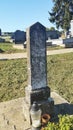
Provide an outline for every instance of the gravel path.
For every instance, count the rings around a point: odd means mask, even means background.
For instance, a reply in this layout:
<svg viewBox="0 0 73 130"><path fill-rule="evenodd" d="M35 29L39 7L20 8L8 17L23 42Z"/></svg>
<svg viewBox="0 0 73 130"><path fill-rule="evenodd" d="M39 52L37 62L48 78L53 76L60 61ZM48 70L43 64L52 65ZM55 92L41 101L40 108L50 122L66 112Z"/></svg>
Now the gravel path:
<svg viewBox="0 0 73 130"><path fill-rule="evenodd" d="M10 54L0 54L0 60L15 59L22 58L27 58L27 54L25 53L13 53L15 54L12 53Z"/></svg>
<svg viewBox="0 0 73 130"><path fill-rule="evenodd" d="M63 49L55 50L47 51L47 55L51 55L60 54L73 52L73 48L68 48L70 49Z"/></svg>
<svg viewBox="0 0 73 130"><path fill-rule="evenodd" d="M7 54L2 54L1 52L0 56L0 60L13 59L23 58L27 58L27 53L21 53ZM66 49L54 50L47 51L47 55L51 55L60 54L73 52L73 48L68 48L70 49Z"/></svg>

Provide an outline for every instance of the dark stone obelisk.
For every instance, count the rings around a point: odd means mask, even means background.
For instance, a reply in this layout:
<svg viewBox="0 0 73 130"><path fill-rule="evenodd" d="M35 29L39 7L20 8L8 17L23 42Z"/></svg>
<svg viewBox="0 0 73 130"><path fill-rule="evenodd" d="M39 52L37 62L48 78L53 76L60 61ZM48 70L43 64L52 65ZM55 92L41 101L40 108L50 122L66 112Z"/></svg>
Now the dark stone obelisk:
<svg viewBox="0 0 73 130"><path fill-rule="evenodd" d="M28 88L26 88L27 94L27 100L29 100L30 103L32 104L34 100L37 101L39 101L47 99L49 96L50 98L50 90L48 86L47 88L47 68L46 64L47 66L46 59L46 32L45 27L38 22L28 28L27 31L27 46L28 62ZM30 91L31 91L31 93L29 92L29 97L30 95L29 99L28 98L28 91Z"/></svg>
<svg viewBox="0 0 73 130"><path fill-rule="evenodd" d="M51 100L50 99L50 89L47 85L47 69L46 52L46 29L43 25L38 22L34 24L28 28L26 32L27 40L27 54L28 70L28 85L25 89L25 99L27 103L28 105L29 103L29 107L31 106L34 101L36 101L38 103L42 110L42 113L48 113L48 109L50 114L51 114L53 109L53 101ZM50 103L51 105L52 103L51 107L52 106L50 111Z"/></svg>

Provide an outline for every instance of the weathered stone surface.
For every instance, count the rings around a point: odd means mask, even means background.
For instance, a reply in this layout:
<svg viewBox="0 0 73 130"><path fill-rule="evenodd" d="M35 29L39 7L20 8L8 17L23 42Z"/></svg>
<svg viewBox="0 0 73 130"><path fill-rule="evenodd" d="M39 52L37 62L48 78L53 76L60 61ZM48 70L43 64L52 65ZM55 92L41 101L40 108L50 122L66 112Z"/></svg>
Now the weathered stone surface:
<svg viewBox="0 0 73 130"><path fill-rule="evenodd" d="M46 34L45 27L38 22L28 28L27 31L27 45L28 61L28 74L29 78L28 83L30 87L31 85L31 89L34 90L47 87L47 72L46 68L47 70L46 65Z"/></svg>
<svg viewBox="0 0 73 130"><path fill-rule="evenodd" d="M29 125L30 124L31 124L30 111L30 105L26 100L24 97L23 104L23 114Z"/></svg>
<svg viewBox="0 0 73 130"><path fill-rule="evenodd" d="M25 130L29 128L30 128L30 124L26 121L25 116L23 114L23 104L24 98L21 98L17 99L5 102L0 103L0 130ZM26 102L24 105L26 106Z"/></svg>
<svg viewBox="0 0 73 130"><path fill-rule="evenodd" d="M29 105L26 101L25 99L24 101L24 96L23 98L19 98L14 100L9 101L0 103L0 130L29 130L29 127L31 130L30 126L31 128L30 124L29 119L30 121L29 116ZM52 98L54 98L55 106L55 114L54 114L55 116L53 120L54 122L55 120L56 117L57 119L57 114L66 114L73 115L73 104L69 104L66 100L61 97L61 96L54 92L52 92L51 95ZM43 108L43 106L46 107L45 105L45 101L44 100L40 105L40 101L39 104L40 106L41 104ZM50 104L48 102L52 103L51 104L51 107L49 108L52 108L53 102L49 100L50 101L46 101L48 103L46 104ZM49 112L49 110L50 109L46 108L47 112ZM26 118L26 117L28 117L27 121ZM23 106L24 104L24 108L23 110Z"/></svg>
<svg viewBox="0 0 73 130"><path fill-rule="evenodd" d="M27 57L28 61L28 87L25 88L25 99L27 103L27 108L24 107L29 114L29 112L30 108L34 101L36 101L41 109L42 110L42 114L47 113L49 113L51 116L54 112L53 113L54 105L54 101L51 101L47 99L50 98L50 89L47 85L47 70L46 53L46 31L45 27L38 22L28 28L27 31L27 49L28 59ZM28 114L29 119L30 121L30 117ZM26 119L28 120L27 116ZM23 114L26 115L26 113ZM29 108L28 106L29 103Z"/></svg>

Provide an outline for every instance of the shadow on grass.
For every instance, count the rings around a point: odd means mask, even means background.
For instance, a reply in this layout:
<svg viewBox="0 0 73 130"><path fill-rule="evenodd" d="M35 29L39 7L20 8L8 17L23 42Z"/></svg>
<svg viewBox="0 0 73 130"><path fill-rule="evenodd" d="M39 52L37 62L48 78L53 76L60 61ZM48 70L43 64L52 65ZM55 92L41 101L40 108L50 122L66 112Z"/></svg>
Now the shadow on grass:
<svg viewBox="0 0 73 130"><path fill-rule="evenodd" d="M4 52L1 48L0 51L0 53L3 53Z"/></svg>
<svg viewBox="0 0 73 130"><path fill-rule="evenodd" d="M58 121L58 115L61 115L59 114L64 115L73 115L73 104L64 103L62 104L58 104L54 106L54 115L52 119L52 121L55 121L53 122Z"/></svg>
<svg viewBox="0 0 73 130"><path fill-rule="evenodd" d="M66 115L64 114L73 115L73 104L64 103L62 104L55 105L55 112L57 115L59 114Z"/></svg>

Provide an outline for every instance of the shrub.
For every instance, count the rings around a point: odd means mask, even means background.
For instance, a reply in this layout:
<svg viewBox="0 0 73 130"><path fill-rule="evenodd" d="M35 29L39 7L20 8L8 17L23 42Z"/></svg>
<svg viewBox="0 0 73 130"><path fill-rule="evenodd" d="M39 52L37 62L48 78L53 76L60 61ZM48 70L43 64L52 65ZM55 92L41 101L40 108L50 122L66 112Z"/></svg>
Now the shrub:
<svg viewBox="0 0 73 130"><path fill-rule="evenodd" d="M59 122L58 123L54 123L48 122L48 125L43 129L46 130L73 130L73 116L65 115L64 116L60 115L59 116Z"/></svg>

